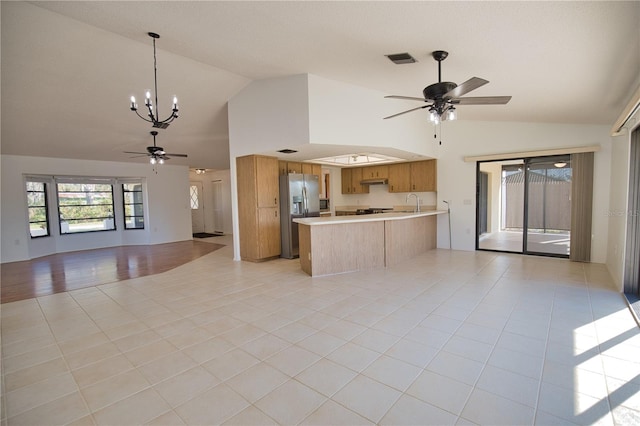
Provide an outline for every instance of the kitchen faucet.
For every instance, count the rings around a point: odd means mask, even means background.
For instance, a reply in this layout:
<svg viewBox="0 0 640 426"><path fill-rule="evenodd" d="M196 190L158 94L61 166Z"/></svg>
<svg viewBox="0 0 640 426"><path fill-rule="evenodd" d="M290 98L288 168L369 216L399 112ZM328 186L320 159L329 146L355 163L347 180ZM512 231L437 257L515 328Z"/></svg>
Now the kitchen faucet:
<svg viewBox="0 0 640 426"><path fill-rule="evenodd" d="M410 197L413 196L415 197L416 201L416 207L414 211L415 212L420 212L420 207L419 200L418 196L414 193L411 193L406 196L406 202L408 203Z"/></svg>

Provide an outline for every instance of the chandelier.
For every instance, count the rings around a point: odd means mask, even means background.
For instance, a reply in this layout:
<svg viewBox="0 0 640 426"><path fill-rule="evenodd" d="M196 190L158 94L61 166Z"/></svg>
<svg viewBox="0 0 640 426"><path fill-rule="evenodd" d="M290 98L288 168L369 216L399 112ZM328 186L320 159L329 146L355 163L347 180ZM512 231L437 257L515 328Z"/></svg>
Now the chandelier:
<svg viewBox="0 0 640 426"><path fill-rule="evenodd" d="M157 34L152 32L147 33L153 40L154 62L154 86L155 110L154 109L154 104L152 100L152 94L150 90L147 90L145 98L145 105L148 110L148 118L145 117L138 112L136 101L134 96L131 96L131 102L130 109L136 113L139 117L148 122L152 123L154 128L166 129L173 120L178 117L178 105L177 97L174 96L173 101L172 113L168 118L161 120L159 115L158 104L157 72L156 49L155 40L161 37Z"/></svg>

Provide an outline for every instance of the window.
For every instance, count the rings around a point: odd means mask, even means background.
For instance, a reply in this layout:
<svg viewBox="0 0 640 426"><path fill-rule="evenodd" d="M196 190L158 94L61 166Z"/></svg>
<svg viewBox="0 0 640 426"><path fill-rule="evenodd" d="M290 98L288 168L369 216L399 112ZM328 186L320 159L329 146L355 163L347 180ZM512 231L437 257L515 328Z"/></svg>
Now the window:
<svg viewBox="0 0 640 426"><path fill-rule="evenodd" d="M143 200L142 183L126 183L122 184L124 216L124 229L144 229L144 211Z"/></svg>
<svg viewBox="0 0 640 426"><path fill-rule="evenodd" d="M199 207L198 188L198 187L194 185L193 185L191 186L190 187L190 201L191 209L196 211Z"/></svg>
<svg viewBox="0 0 640 426"><path fill-rule="evenodd" d="M113 186L109 183L63 183L57 182L57 189L61 234L115 230L113 195Z"/></svg>
<svg viewBox="0 0 640 426"><path fill-rule="evenodd" d="M49 224L47 210L47 184L43 182L26 181L30 234L31 238L49 236Z"/></svg>

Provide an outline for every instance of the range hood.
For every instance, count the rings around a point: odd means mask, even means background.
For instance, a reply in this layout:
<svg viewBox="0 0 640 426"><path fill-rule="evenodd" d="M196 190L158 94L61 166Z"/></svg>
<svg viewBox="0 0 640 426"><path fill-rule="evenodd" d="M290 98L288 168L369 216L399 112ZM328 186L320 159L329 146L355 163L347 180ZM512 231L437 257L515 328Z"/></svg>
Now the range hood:
<svg viewBox="0 0 640 426"><path fill-rule="evenodd" d="M384 184L388 184L388 179L386 178L372 178L368 179L365 179L361 180L360 184L363 185L373 185Z"/></svg>

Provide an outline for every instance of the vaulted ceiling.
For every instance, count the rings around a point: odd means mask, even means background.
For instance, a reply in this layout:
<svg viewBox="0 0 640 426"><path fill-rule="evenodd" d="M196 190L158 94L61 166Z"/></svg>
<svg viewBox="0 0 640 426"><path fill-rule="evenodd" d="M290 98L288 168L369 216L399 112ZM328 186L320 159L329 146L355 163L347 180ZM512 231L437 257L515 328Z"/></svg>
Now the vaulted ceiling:
<svg viewBox="0 0 640 426"><path fill-rule="evenodd" d="M294 2L195 1L191 2L36 1L32 2L1 2L2 154L141 162L145 158L131 158L121 151L139 151L151 144L150 126L129 111L129 96L136 95L141 105L144 91L153 87L153 51L149 31L157 32L159 106L161 115L168 115L173 95L180 97L180 117L158 136L158 143L168 151L189 154L187 159L173 158L171 163L203 168L226 169L229 163L226 101L253 80L302 73L309 73L391 94L421 97L422 88L437 81L437 65L429 54L436 49L451 52L442 65L443 80L460 83L475 75L491 81L471 96L513 95L507 106L467 106L459 108L459 119L468 120L612 124L640 82L640 2L367 2L298 1ZM409 51L419 62L395 66L384 55Z"/></svg>

